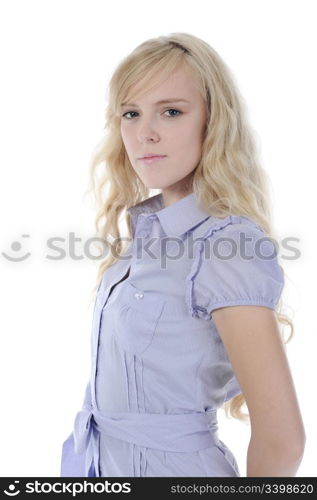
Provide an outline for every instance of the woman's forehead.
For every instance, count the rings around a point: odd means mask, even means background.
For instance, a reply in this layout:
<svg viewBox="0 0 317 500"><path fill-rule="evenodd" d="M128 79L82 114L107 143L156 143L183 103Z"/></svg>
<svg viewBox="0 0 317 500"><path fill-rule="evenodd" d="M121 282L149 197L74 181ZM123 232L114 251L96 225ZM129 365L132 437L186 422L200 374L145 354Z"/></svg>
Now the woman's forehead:
<svg viewBox="0 0 317 500"><path fill-rule="evenodd" d="M150 102L154 105L158 105L167 103L182 102L186 104L190 103L197 92L197 82L195 77L188 78L188 73L184 73L178 72L177 75L173 74L166 78L162 78L150 81L144 81L142 80L131 86L127 94L123 100L120 106L129 105L139 106L140 101Z"/></svg>

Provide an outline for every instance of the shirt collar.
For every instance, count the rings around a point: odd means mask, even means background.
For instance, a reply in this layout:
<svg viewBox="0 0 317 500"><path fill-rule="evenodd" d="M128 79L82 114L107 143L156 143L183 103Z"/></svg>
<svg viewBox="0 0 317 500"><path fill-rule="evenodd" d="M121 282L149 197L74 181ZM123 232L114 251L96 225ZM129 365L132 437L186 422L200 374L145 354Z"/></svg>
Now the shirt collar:
<svg viewBox="0 0 317 500"><path fill-rule="evenodd" d="M186 196L166 207L164 205L163 197L162 193L151 197L127 209L127 212L130 213L133 236L134 234L138 216L141 214L148 216L155 214L158 218L164 231L168 237L178 236L182 235L206 219L211 216L203 209L198 206L197 197L195 191Z"/></svg>

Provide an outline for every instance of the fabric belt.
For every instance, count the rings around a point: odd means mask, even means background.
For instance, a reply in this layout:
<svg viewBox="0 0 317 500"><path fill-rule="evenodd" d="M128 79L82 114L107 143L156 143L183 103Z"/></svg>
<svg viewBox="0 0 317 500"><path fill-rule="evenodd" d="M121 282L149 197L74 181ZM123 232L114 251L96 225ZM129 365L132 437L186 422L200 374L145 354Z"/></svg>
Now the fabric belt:
<svg viewBox="0 0 317 500"><path fill-rule="evenodd" d="M213 409L205 412L201 412L174 414L117 412L102 412L92 407L84 407L76 414L73 433L74 437L74 446L76 454L86 452L85 468L87 477L92 464L94 465L96 476L99 477L99 442L100 432L115 438L133 443L141 447L153 448L164 451L185 452L195 451L219 444L218 431L217 410Z"/></svg>

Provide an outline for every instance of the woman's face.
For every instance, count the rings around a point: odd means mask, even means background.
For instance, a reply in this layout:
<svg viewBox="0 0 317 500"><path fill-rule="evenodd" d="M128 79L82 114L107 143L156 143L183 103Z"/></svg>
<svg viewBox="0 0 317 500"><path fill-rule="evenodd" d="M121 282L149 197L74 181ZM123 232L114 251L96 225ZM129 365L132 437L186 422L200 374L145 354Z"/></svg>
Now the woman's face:
<svg viewBox="0 0 317 500"><path fill-rule="evenodd" d="M201 151L206 121L206 113L205 104L195 84L195 79L190 70L182 67L176 71L165 81L146 93L136 102L131 103L127 98L128 103L121 107L121 135L129 160L137 175L148 188L161 189L166 206L192 191L191 182L193 172L201 157ZM150 163L144 162L141 158L148 153L165 156L161 160ZM159 103L167 100L171 101Z"/></svg>

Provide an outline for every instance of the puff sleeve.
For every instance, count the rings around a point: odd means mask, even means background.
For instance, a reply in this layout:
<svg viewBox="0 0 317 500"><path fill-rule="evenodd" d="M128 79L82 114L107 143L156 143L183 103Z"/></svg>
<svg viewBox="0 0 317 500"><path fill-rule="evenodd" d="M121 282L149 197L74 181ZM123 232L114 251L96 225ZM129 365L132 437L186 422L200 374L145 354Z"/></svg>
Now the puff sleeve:
<svg viewBox="0 0 317 500"><path fill-rule="evenodd" d="M255 305L268 307L274 310L278 302L284 286L284 278L283 271L278 263L277 250L273 242L257 224L246 217L238 216L228 216L219 223L213 224L203 236L195 247L193 263L190 272L186 278L186 302L192 316L207 320L211 319L210 315L216 308L238 305Z"/></svg>

